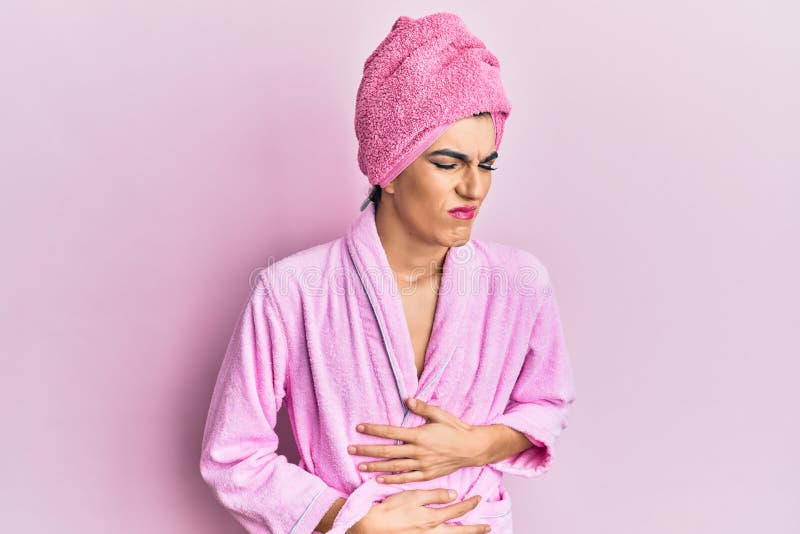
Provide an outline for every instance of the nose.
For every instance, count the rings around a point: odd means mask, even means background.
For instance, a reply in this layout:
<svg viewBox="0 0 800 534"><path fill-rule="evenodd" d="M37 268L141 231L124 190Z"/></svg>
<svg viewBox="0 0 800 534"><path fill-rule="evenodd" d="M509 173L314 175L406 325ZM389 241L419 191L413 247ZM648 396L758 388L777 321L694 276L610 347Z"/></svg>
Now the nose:
<svg viewBox="0 0 800 534"><path fill-rule="evenodd" d="M480 200L487 195L491 182L491 175L475 166L470 166L463 172L461 180L457 186L457 192L464 198Z"/></svg>

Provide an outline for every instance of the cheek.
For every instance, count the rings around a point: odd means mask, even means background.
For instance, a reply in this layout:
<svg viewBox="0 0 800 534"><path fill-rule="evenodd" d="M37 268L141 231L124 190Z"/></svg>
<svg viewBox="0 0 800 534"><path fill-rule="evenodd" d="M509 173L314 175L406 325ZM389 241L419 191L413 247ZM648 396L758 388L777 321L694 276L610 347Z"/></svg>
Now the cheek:
<svg viewBox="0 0 800 534"><path fill-rule="evenodd" d="M429 227L431 220L445 221L445 211L453 202L453 190L456 186L457 180L456 176L433 172L428 173L419 173L405 183L405 188L403 198L406 213L419 228Z"/></svg>
<svg viewBox="0 0 800 534"><path fill-rule="evenodd" d="M414 183L412 187L407 188L404 200L411 203L422 210L426 211L438 203L440 204L442 200L447 198L447 188L446 181L437 176L429 175L421 178Z"/></svg>
<svg viewBox="0 0 800 534"><path fill-rule="evenodd" d="M443 216L448 214L444 213L448 204L448 198L447 191L438 186L434 187L430 186L421 186L414 191L413 197L406 197L405 202L407 214L419 233L430 235L434 228L440 226L444 219Z"/></svg>
<svg viewBox="0 0 800 534"><path fill-rule="evenodd" d="M447 200L452 194L453 189L457 186L457 177L453 174L448 175L444 174L431 174L425 181L420 184L420 189L426 198L430 199L431 203L442 202L447 202Z"/></svg>

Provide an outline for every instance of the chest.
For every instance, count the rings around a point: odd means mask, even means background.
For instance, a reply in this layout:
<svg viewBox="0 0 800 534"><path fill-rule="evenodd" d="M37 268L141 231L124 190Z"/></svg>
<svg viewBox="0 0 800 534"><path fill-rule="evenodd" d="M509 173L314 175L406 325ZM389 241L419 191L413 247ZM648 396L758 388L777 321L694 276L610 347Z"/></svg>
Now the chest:
<svg viewBox="0 0 800 534"><path fill-rule="evenodd" d="M433 282L421 282L401 290L400 294L411 344L414 350L416 370L418 379L422 374L426 360L427 347L429 343L437 305L438 297L437 289Z"/></svg>

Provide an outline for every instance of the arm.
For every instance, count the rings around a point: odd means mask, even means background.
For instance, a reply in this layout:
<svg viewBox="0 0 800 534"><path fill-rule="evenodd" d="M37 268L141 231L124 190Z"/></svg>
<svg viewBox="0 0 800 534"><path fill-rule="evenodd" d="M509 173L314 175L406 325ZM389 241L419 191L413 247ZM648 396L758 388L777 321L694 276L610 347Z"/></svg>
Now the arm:
<svg viewBox="0 0 800 534"><path fill-rule="evenodd" d="M555 440L568 423L568 412L575 399L575 386L553 287L548 284L545 289L531 334L525 359L505 412L490 422L489 426L499 425L506 427L493 430L494 440L485 456L487 464L503 472L528 478L539 476L548 471L553 461ZM526 447L521 440L523 435L530 442ZM523 450L515 452L517 448L525 446Z"/></svg>
<svg viewBox="0 0 800 534"><path fill-rule="evenodd" d="M488 425L474 425L470 431L475 435L474 442L478 451L475 457L476 462L473 466L482 466L497 463L530 448L533 444L525 434L504 424L492 424Z"/></svg>
<svg viewBox="0 0 800 534"><path fill-rule="evenodd" d="M278 437L274 431L277 415L286 393L288 352L286 335L283 324L262 272L239 318L226 350L213 393L204 431L199 465L202 476L220 502L248 532L262 534L310 534L338 499L348 496L329 486L319 477L288 461L285 456L276 454Z"/></svg>
<svg viewBox="0 0 800 534"><path fill-rule="evenodd" d="M319 522L314 532L328 533L332 528L335 520L339 512L346 502L346 498L341 497L336 500L328 511Z"/></svg>

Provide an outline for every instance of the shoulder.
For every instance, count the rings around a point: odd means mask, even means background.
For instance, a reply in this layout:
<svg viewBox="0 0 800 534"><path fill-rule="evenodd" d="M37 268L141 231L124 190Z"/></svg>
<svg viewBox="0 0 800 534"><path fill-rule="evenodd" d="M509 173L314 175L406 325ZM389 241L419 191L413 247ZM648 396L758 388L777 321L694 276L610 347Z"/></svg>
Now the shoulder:
<svg viewBox="0 0 800 534"><path fill-rule="evenodd" d="M340 264L340 257L344 246L343 237L335 239L300 250L278 259L269 261L266 267L258 268L255 273L256 284L277 297L297 297L311 284L320 284L324 277L328 276L332 268Z"/></svg>
<svg viewBox="0 0 800 534"><path fill-rule="evenodd" d="M537 255L526 249L508 244L490 240L473 238L471 240L481 261L482 267L493 269L500 269L514 275L527 277L538 286L543 287L550 285L550 273L546 265Z"/></svg>

